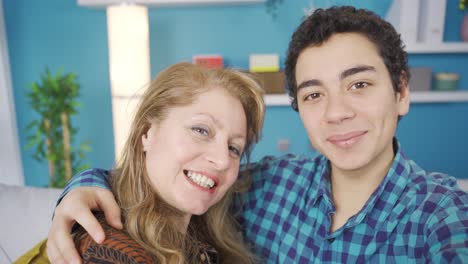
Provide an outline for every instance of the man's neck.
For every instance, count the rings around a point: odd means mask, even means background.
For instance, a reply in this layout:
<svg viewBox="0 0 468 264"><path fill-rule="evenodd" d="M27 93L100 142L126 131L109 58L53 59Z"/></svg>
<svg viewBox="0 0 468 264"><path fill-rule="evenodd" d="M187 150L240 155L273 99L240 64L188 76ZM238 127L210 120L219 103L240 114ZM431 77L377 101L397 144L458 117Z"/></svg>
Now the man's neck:
<svg viewBox="0 0 468 264"><path fill-rule="evenodd" d="M331 178L331 186L334 204L337 212L333 215L331 230L333 232L345 224L349 218L356 214L362 209L373 193L384 179L388 172L392 164L394 156L393 147L390 145L390 149L383 152L376 159L366 166L359 169L351 171L341 170L332 165Z"/></svg>

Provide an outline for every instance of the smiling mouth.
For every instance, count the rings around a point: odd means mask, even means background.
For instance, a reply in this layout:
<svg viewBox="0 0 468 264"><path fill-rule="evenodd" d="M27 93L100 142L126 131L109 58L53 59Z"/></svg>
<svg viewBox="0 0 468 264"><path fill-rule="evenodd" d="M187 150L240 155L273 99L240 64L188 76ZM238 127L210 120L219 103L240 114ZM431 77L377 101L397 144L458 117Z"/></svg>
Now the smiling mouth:
<svg viewBox="0 0 468 264"><path fill-rule="evenodd" d="M192 183L202 188L210 190L214 189L217 185L215 181L212 179L203 175L204 174L197 173L192 171L184 170L184 173L188 180Z"/></svg>
<svg viewBox="0 0 468 264"><path fill-rule="evenodd" d="M327 141L328 141L334 145L341 148L349 148L356 144L367 132L368 131L356 131L358 132L345 133L347 134L339 135L335 135L328 138Z"/></svg>

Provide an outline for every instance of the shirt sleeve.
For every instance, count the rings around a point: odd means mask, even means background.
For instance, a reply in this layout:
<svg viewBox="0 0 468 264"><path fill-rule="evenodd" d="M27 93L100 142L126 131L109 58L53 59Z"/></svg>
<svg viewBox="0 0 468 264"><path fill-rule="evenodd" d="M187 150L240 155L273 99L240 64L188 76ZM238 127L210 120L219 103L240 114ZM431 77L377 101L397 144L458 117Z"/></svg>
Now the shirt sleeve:
<svg viewBox="0 0 468 264"><path fill-rule="evenodd" d="M108 182L109 171L104 169L92 168L94 169L89 169L81 172L75 175L67 184L59 198L56 205L57 206L61 201L70 191L79 187L97 187L102 188L107 190L111 190L110 186Z"/></svg>
<svg viewBox="0 0 468 264"><path fill-rule="evenodd" d="M450 195L443 198L444 202L440 203L443 205L442 209L434 213L433 217L429 219L428 223L429 225L428 231L429 233L426 245L429 255L426 259L430 259L433 263L464 263L468 258L468 194L460 190L454 192L454 197Z"/></svg>

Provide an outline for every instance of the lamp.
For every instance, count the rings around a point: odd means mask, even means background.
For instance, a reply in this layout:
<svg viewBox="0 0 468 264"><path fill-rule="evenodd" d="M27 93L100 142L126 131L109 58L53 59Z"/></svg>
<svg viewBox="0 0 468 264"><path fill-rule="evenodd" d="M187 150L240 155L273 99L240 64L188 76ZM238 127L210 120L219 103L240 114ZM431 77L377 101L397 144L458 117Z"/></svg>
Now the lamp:
<svg viewBox="0 0 468 264"><path fill-rule="evenodd" d="M119 157L128 135L134 111L145 86L150 82L149 32L147 8L143 6L123 4L107 7L107 18L109 57L110 78L112 102L113 122L115 150L115 158Z"/></svg>

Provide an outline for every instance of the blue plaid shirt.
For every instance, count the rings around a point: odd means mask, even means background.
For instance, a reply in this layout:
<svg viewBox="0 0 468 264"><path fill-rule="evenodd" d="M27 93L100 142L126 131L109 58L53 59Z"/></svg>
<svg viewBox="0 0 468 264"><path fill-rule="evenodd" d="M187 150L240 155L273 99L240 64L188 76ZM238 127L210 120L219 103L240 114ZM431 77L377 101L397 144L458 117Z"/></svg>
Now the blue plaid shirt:
<svg viewBox="0 0 468 264"><path fill-rule="evenodd" d="M279 158L267 157L249 167L249 171L253 176L253 182L250 191L244 195L240 219L244 228L246 239L253 244L255 253L269 263L468 263L468 194L457 187L455 178L443 174L426 172L415 163L405 157L398 145L396 155L388 174L360 211L348 220L344 226L330 234L331 214L335 211L330 186L330 169L329 162L325 157L320 155L314 158L288 155ZM70 182L65 191L81 186L97 186L109 189L106 179L109 171L94 169L82 172Z"/></svg>

